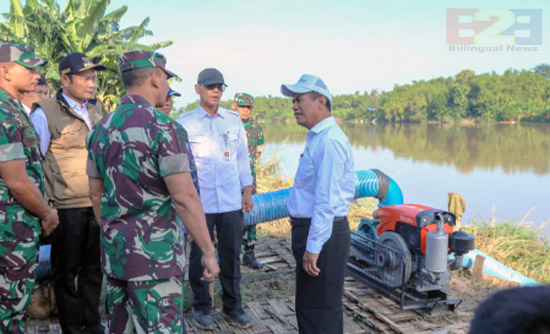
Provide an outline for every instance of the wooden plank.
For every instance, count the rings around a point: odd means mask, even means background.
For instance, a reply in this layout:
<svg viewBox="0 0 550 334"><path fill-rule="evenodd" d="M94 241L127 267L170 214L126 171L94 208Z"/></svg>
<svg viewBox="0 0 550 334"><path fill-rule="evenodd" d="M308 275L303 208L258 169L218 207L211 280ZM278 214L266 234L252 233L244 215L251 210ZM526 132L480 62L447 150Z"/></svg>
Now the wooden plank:
<svg viewBox="0 0 550 334"><path fill-rule="evenodd" d="M476 255L472 276L473 280L482 280L483 278L483 269L484 265L485 257L484 257L480 255Z"/></svg>

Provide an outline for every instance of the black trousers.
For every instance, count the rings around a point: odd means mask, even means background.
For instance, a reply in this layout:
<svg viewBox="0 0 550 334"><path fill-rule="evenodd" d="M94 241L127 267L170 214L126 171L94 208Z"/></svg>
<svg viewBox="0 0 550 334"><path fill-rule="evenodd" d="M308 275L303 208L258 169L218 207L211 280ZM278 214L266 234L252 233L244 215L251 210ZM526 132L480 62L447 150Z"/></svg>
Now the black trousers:
<svg viewBox="0 0 550 334"><path fill-rule="evenodd" d="M214 228L216 232L218 243L217 247L220 270L219 279L223 290L222 295L223 309L226 313L235 310L240 310L242 306L240 287L241 274L240 267L240 256L243 228L243 214L241 210L205 215L208 229L212 240L214 241ZM209 291L209 284L200 280L202 276L203 270L201 259L203 253L194 241L191 246L189 273L189 281L194 294L193 307L205 313L211 313L212 301Z"/></svg>
<svg viewBox="0 0 550 334"><path fill-rule="evenodd" d="M318 259L317 265L320 270L319 276L313 277L303 270L302 266L309 230L311 223L311 219L291 219L292 229L292 248L296 263L296 314L300 334L318 334L322 333L331 334L343 333L343 317L342 298L346 266L350 242L350 232L347 217L338 217L334 219L331 237L323 246Z"/></svg>
<svg viewBox="0 0 550 334"><path fill-rule="evenodd" d="M52 235L52 248L51 255L53 270L54 291L59 314L59 320L63 333L102 333L99 312L99 300L102 282L102 275L100 263L99 234L100 230L93 214L93 210L90 208L64 209L57 210L60 223Z"/></svg>

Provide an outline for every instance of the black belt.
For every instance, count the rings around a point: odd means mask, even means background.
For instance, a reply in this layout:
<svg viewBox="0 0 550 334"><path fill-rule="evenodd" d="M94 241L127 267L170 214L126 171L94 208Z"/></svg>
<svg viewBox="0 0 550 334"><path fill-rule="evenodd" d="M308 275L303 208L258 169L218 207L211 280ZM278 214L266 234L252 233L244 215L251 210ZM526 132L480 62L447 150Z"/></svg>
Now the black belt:
<svg viewBox="0 0 550 334"><path fill-rule="evenodd" d="M301 218L289 216L290 220L294 222L310 222L312 218ZM335 216L333 220L333 222L338 222L346 220L347 216Z"/></svg>

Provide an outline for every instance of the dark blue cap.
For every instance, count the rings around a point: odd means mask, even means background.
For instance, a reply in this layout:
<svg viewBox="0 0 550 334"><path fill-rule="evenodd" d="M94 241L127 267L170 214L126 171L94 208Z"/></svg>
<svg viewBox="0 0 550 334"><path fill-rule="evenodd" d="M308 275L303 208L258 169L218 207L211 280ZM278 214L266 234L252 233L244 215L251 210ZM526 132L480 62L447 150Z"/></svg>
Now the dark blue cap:
<svg viewBox="0 0 550 334"><path fill-rule="evenodd" d="M206 68L200 72L198 76L197 83L202 85L217 84L222 84L226 86L227 86L224 81L224 77L220 71L214 68Z"/></svg>
<svg viewBox="0 0 550 334"><path fill-rule="evenodd" d="M171 88L169 88L169 92L168 92L167 96L176 96L180 97L181 95L182 94L176 91Z"/></svg>
<svg viewBox="0 0 550 334"><path fill-rule="evenodd" d="M91 69L98 71L102 71L106 69L104 65L95 64L91 61L89 57L82 53L75 52L66 56L60 61L59 66L59 72L61 75L74 74L82 72Z"/></svg>

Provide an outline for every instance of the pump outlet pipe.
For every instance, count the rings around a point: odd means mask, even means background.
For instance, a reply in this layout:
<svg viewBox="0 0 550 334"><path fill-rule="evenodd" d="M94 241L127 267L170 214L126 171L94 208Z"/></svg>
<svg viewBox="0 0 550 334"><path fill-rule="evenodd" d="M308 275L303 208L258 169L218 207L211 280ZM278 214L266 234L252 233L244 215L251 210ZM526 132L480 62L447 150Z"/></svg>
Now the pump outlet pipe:
<svg viewBox="0 0 550 334"><path fill-rule="evenodd" d="M379 199L379 207L395 204L403 204L403 197L401 189L394 180L379 170L374 169L355 171L355 198L371 197L375 197ZM288 199L292 187L275 191L253 195L254 206L252 212L244 214L244 225L254 225L259 223L271 221L288 217L288 211L287 207Z"/></svg>

